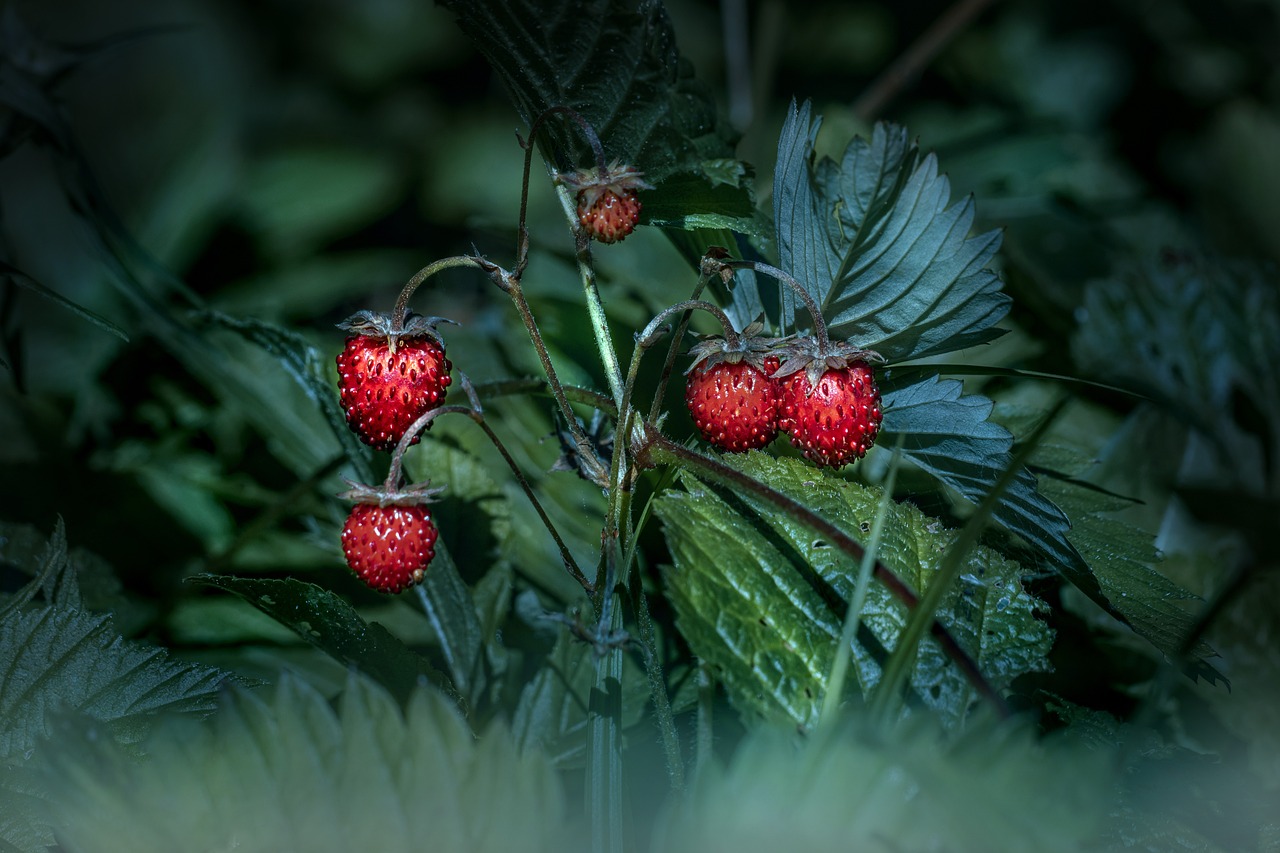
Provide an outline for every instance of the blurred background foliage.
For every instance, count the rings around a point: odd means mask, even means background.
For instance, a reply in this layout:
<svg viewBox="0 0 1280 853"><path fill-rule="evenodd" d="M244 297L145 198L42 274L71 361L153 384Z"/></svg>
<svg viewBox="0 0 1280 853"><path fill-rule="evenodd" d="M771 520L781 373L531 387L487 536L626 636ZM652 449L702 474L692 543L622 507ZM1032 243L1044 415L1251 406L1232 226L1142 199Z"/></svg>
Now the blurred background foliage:
<svg viewBox="0 0 1280 853"><path fill-rule="evenodd" d="M360 308L388 309L405 278L432 259L476 250L510 264L520 198L519 120L491 69L443 7L421 0L178 0L170 3L7 0L0 18L0 488L4 591L19 588L59 516L83 565L86 607L111 613L122 635L163 645L179 657L270 682L286 667L329 696L346 683L345 667L242 600L183 580L202 573L310 581L352 602L357 612L447 668L449 641L416 604L374 596L348 575L338 545L340 475L380 475L378 461L349 447L320 402L342 337L332 324ZM791 97L810 98L825 120L817 151L834 155L879 117L897 121L938 157L957 194L977 196L977 229L1004 228L1000 273L1015 301L1011 335L982 355L984 361L1140 386L1154 402L1085 389L1055 436L1090 462L1090 482L1139 499L1122 517L1156 534L1166 572L1205 599L1247 582L1252 591L1229 602L1206 634L1233 689L1178 683L1159 710L1166 744L1250 772L1248 793L1221 789L1178 817L1210 849L1277 849L1254 818L1280 797L1280 657L1276 544L1259 530L1280 516L1280 355L1274 327L1280 232L1280 3L1270 0L960 2L972 15L902 86L883 87L883 71L952 9L949 3L671 1L668 6L682 53L735 129L764 210L778 133ZM485 636L490 711L507 717L520 743L540 742L569 767L581 758L571 690L547 677L544 660L570 669L581 652L536 617L540 608L570 605L576 591L501 462L467 426L442 421L409 463L451 483L438 518L457 574L474 596ZM1157 657L1065 591L1052 676L1040 687L1063 697L1057 724L1079 724L1087 705L1124 718L1152 688ZM566 381L605 387L586 329L570 239L553 192L536 167L530 193L533 258L524 284ZM477 383L538 374L538 366L501 296L473 273L452 270L418 293L415 308L460 322L445 331L450 357ZM550 469L560 452L550 407L537 398L503 397L490 409L582 565L594 565L603 501ZM624 243L595 253L618 343L692 288L694 273L659 228L642 228ZM1049 385L988 380L1002 422L1025 423L1053 396ZM292 333L269 344L220 316L270 322ZM674 678L677 710L692 704L692 678ZM640 720L644 691L627 699L628 719ZM678 438L690 433L678 410L668 426ZM1255 829L1223 831L1223 814Z"/></svg>

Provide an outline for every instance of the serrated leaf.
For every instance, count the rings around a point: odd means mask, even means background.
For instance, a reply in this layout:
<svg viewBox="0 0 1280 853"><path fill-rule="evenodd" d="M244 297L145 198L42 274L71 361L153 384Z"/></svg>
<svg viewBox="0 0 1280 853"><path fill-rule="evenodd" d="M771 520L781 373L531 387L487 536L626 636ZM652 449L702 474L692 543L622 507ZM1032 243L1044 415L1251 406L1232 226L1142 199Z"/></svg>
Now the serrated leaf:
<svg viewBox="0 0 1280 853"><path fill-rule="evenodd" d="M1080 851L1095 837L1116 788L1107 760L1112 756L1106 749L1092 750L1061 737L1041 741L1028 726L978 724L949 739L931 719L919 718L888 733L851 725L825 728L799 742L792 732L762 727L750 733L725 767L712 766L700 775L689 798L671 802L655 836L654 849L683 853L708 850L728 850L758 853L777 850L958 851Z"/></svg>
<svg viewBox="0 0 1280 853"><path fill-rule="evenodd" d="M457 16L459 25L502 78L520 115L528 123L552 106L570 106L591 123L602 142L606 159L618 159L642 170L661 198L663 182L678 174L700 177L716 200L709 211L699 207L683 209L681 216L718 212L730 197L736 198L731 207L752 206L745 184L726 192L724 166L707 169L704 163L733 158L732 131L718 120L714 97L694 78L686 61L679 55L671 22L662 3L649 0L524 0L498 3L493 0L443 0L443 5ZM552 117L539 132L539 143L546 158L560 170L595 165L580 127L565 117Z"/></svg>
<svg viewBox="0 0 1280 853"><path fill-rule="evenodd" d="M224 590L236 595L271 616L310 643L344 664L356 667L382 684L396 696L406 698L420 679L424 679L460 699L446 677L433 667L427 659L413 652L379 623L365 621L345 599L316 585L294 579L248 578L204 574L191 577L188 582Z"/></svg>
<svg viewBox="0 0 1280 853"><path fill-rule="evenodd" d="M48 734L48 714L55 709L73 709L110 724L121 737L134 737L144 718L162 711L203 712L213 708L218 688L228 675L203 665L172 663L164 650L121 639L108 617L55 606L44 606L7 614L0 623L0 700L0 757L8 758L31 748L36 740Z"/></svg>
<svg viewBox="0 0 1280 853"><path fill-rule="evenodd" d="M1010 303L994 273L985 267L1001 244L998 231L969 238L975 210L972 198L950 206L950 188L933 155L922 158L901 127L877 123L871 140L852 139L839 164L827 158L815 163L813 149L820 123L807 105L792 107L780 136L774 183L774 211L781 268L796 277L818 304L833 338L848 338L858 346L877 351L891 362L950 352L989 341L1003 333L993 327L1008 311ZM782 324L806 326L806 317L795 317L796 298L784 287Z"/></svg>
<svg viewBox="0 0 1280 853"><path fill-rule="evenodd" d="M39 738L47 736L49 714L67 708L111 725L118 738L135 739L147 718L161 711L204 711L212 709L216 692L228 675L207 666L169 662L165 650L122 639L109 616L89 614L81 610L81 594L69 553L61 519L40 555L37 576L0 608L0 758L20 763ZM45 604L30 604L37 591L44 595Z"/></svg>
<svg viewBox="0 0 1280 853"><path fill-rule="evenodd" d="M1003 426L988 420L994 403L982 395L962 395L962 383L929 376L895 387L887 383L883 398L884 412L882 445L892 444L900 433L904 438L902 452L907 458L976 505L990 489L1011 461L1012 436ZM993 515L999 524L1022 538L1048 558L1054 568L1103 607L1109 606L1086 562L1066 536L1071 525L1064 513L1037 490L1036 477L1024 469L1003 495Z"/></svg>
<svg viewBox="0 0 1280 853"><path fill-rule="evenodd" d="M1069 537L1087 560L1109 602L1132 628L1168 657L1176 659L1196 622L1193 614L1183 603L1199 598L1159 572L1155 566L1161 559L1151 534L1109 515L1135 503L1078 482L1046 476L1041 479L1042 488L1074 521ZM1201 641L1193 652L1201 658L1213 653L1208 645ZM1199 672L1215 681L1213 670L1205 665Z"/></svg>
<svg viewBox="0 0 1280 853"><path fill-rule="evenodd" d="M814 537L810 529L747 495L738 505L688 479L689 491L665 493L655 507L663 521L675 566L665 575L680 629L697 655L713 664L739 708L807 727L816 723L844 613L838 611L852 596L858 568L854 560ZM945 598L938 617L975 660L985 676L1000 690L1021 673L1043 669L1053 633L1033 615L1040 604L1020 584L1020 566L981 546L968 555L962 583ZM799 461L752 452L723 460L795 500L865 543L880 493L816 470ZM907 504L894 504L889 511L878 557L889 569L918 590L925 590L955 535ZM853 650L853 668L864 696L879 681L881 667L876 652L894 646L908 612L883 586L874 583L861 614L871 636L862 635ZM923 643L911 680L919 698L954 722L964 715L971 699L966 679L950 665L943 651L931 638Z"/></svg>
<svg viewBox="0 0 1280 853"><path fill-rule="evenodd" d="M320 693L287 675L269 695L229 691L217 716L197 726L166 719L145 741L146 762L99 740L93 727L68 722L46 774L59 841L70 851L125 849L139 853L193 849L410 851L424 849L470 851L555 850L565 843L563 802L558 780L538 753L519 754L509 734L499 726L489 727L477 741L446 698L419 687L403 712L384 690L363 679L351 678L336 713Z"/></svg>

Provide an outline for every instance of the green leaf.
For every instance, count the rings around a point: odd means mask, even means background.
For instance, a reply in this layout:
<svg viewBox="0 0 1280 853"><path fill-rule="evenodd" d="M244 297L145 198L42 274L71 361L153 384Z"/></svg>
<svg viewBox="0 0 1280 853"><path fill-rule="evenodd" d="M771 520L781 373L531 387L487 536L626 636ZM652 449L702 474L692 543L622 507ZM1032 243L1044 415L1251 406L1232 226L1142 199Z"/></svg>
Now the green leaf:
<svg viewBox="0 0 1280 853"><path fill-rule="evenodd" d="M302 336L291 330L251 318L238 318L214 311L201 311L194 315L197 321L234 332L275 358L319 409L346 455L359 469L359 476L371 481L371 452L349 429L335 389L318 351Z"/></svg>
<svg viewBox="0 0 1280 853"><path fill-rule="evenodd" d="M351 678L336 712L322 694L287 675L269 695L230 690L216 716L199 725L166 718L144 742L145 762L101 739L91 725L67 723L45 774L59 841L69 851L124 849L139 852L185 850L384 850L553 851L567 843L563 798L558 780L538 753L519 753L508 732L495 724L475 738L448 699L422 687L414 690L403 712L383 689L361 678Z"/></svg>
<svg viewBox="0 0 1280 853"><path fill-rule="evenodd" d="M1254 493L1273 493L1280 476L1280 337L1280 306L1275 273L1254 265L1188 256L1125 270L1114 279L1092 282L1086 289L1080 325L1072 341L1072 352L1081 370L1137 387L1159 401L1180 423L1190 425L1211 438L1213 453L1201 470L1193 472L1200 483L1237 486Z"/></svg>
<svg viewBox="0 0 1280 853"><path fill-rule="evenodd" d="M908 143L905 128L877 123L870 142L857 137L849 143L840 164L826 158L814 164L814 144L820 123L807 103L798 109L793 105L780 136L774 183L774 207L780 267L797 278L818 303L833 338L848 338L856 345L877 351L891 362L954 351L990 341L1004 332L993 327L1008 312L1010 301L995 274L986 267L1001 243L998 231L968 238L975 214L972 198L948 207L951 191L932 154L921 159L916 145ZM796 308L794 296L784 289L782 322L789 326Z"/></svg>
<svg viewBox="0 0 1280 853"><path fill-rule="evenodd" d="M1184 642L1196 625L1194 614L1184 604L1199 598L1155 569L1161 558L1151 534L1112 515L1134 505L1135 501L1100 490L1084 482L1045 475L1041 480L1042 489L1066 512L1073 522L1069 537L1088 561L1113 609L1121 614L1125 622L1166 656L1177 660ZM1219 677L1213 668L1202 660L1195 667L1196 672L1213 682ZM1211 656L1214 652L1205 642L1199 642L1193 652L1196 658Z"/></svg>
<svg viewBox="0 0 1280 853"><path fill-rule="evenodd" d="M1013 437L1003 426L989 420L994 403L982 395L962 395L962 383L930 376L896 387L887 382L883 398L884 414L882 444L891 445L899 434L906 436L902 451L907 458L973 503L979 502L1010 463ZM1066 537L1070 523L1060 509L1038 492L1035 477L1025 469L1005 492L993 516L1003 527L1024 539L1050 560L1053 567L1093 599L1106 606L1104 596L1084 559Z"/></svg>
<svg viewBox="0 0 1280 853"><path fill-rule="evenodd" d="M852 597L859 567L851 558L813 537L810 529L745 494L740 501L713 492L687 476L688 492L667 492L655 502L675 563L665 576L679 627L697 656L713 664L738 708L769 718L809 727L816 723L847 601ZM1034 616L1041 604L1022 587L1020 566L980 546L965 559L961 582L946 595L937 615L997 689L1005 688L1017 675L1046 668L1052 632ZM754 452L722 460L794 499L865 545L880 497L879 492L814 469L797 459L776 459ZM908 504L895 504L889 509L879 555L885 566L918 590L926 589L956 535ZM860 617L865 627L853 649L853 670L863 696L879 682L882 650L892 648L906 623L907 609L881 585L873 584ZM962 718L972 700L967 683L932 638L924 641L910 681L921 700L953 722Z"/></svg>
<svg viewBox="0 0 1280 853"><path fill-rule="evenodd" d="M160 711L205 711L213 708L214 696L228 674L205 666L170 662L164 650L122 639L109 616L88 614L81 609L81 594L68 553L63 528L60 521L43 553L39 575L0 609L0 759L19 761L48 731L48 716L54 709L73 709L112 726L118 737L135 739L146 718ZM44 593L44 605L29 604L38 590Z"/></svg>
<svg viewBox="0 0 1280 853"><path fill-rule="evenodd" d="M733 132L718 120L715 99L693 76L689 64L679 56L672 25L663 4L646 0L521 0L514 2L443 0L461 27L501 77L521 117L529 124L551 106L567 106L577 111L596 129L607 159L618 159L639 168L658 189L653 193L662 207L666 181L673 179L672 196L691 198L681 186L694 179L704 182L707 201L679 211L680 218L723 213L726 208L749 211L752 205L745 181L730 189L722 161L733 157ZM558 116L547 121L539 132L539 143L546 158L561 170L595 165L581 129L568 117Z"/></svg>
<svg viewBox="0 0 1280 853"><path fill-rule="evenodd" d="M1105 819L1116 785L1107 763L1112 756L1107 749L1089 749L1062 736L1039 741L1031 727L980 722L949 738L925 715L886 733L850 724L824 728L800 741L792 732L764 727L751 732L726 767L712 766L699 776L690 797L671 802L658 826L653 849L683 853L708 850L731 850L752 853L777 850L960 851L1075 851L1086 849Z"/></svg>
<svg viewBox="0 0 1280 853"><path fill-rule="evenodd" d="M7 279L52 301L127 343L129 338L126 332L118 326L95 312L70 300L0 259L0 277Z"/></svg>
<svg viewBox="0 0 1280 853"><path fill-rule="evenodd" d="M234 594L271 616L307 641L345 665L355 666L376 680L398 697L407 697L421 678L425 679L461 701L452 685L427 659L413 652L379 623L365 621L345 599L316 585L293 579L259 579L203 574L190 577L189 582L221 589Z"/></svg>

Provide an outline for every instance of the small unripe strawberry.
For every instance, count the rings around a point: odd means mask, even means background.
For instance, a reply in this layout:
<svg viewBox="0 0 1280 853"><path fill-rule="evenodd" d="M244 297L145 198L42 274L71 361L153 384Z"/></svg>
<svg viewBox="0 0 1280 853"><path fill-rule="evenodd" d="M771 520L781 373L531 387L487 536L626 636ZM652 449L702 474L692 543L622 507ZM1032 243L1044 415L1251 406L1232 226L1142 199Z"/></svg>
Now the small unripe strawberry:
<svg viewBox="0 0 1280 853"><path fill-rule="evenodd" d="M576 211L581 226L592 238L604 243L619 242L632 232L638 223L642 207L637 190L653 188L643 180L642 173L629 166L625 166L615 162L605 170L587 169L561 175L561 180L566 186L577 190Z"/></svg>
<svg viewBox="0 0 1280 853"><path fill-rule="evenodd" d="M359 503L352 508L342 531L342 546L349 566L370 588L393 595L422 581L435 552L434 546L439 533L425 505L402 505L381 506L377 504Z"/></svg>
<svg viewBox="0 0 1280 853"><path fill-rule="evenodd" d="M410 315L402 332L394 332L387 316L364 311L339 325L353 332L336 361L339 374L340 400L349 426L367 444L377 449L392 451L414 420L442 403L452 380L449 374L452 366L434 326L439 319Z"/></svg>
<svg viewBox="0 0 1280 853"><path fill-rule="evenodd" d="M869 360L879 358L877 354L840 343L830 344L821 351L812 339L805 339L793 345L777 375L782 377L783 387L779 429L790 436L793 446L802 449L804 456L819 465L838 468L863 457L873 444L878 434L883 415L880 395Z"/></svg>

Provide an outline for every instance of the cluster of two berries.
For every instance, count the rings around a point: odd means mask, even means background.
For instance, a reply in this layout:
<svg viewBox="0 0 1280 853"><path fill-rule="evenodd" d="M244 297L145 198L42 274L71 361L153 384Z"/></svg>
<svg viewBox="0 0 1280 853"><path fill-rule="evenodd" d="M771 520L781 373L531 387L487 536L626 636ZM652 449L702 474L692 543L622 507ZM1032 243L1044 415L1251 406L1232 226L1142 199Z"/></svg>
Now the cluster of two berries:
<svg viewBox="0 0 1280 853"><path fill-rule="evenodd" d="M757 325L740 335L703 341L690 350L695 359L688 376L685 400L694 423L706 441L723 451L738 452L765 447L782 432L816 465L837 468L863 457L875 441L882 419L881 401L871 362L880 358L872 352L810 336L785 339L759 338Z"/></svg>

